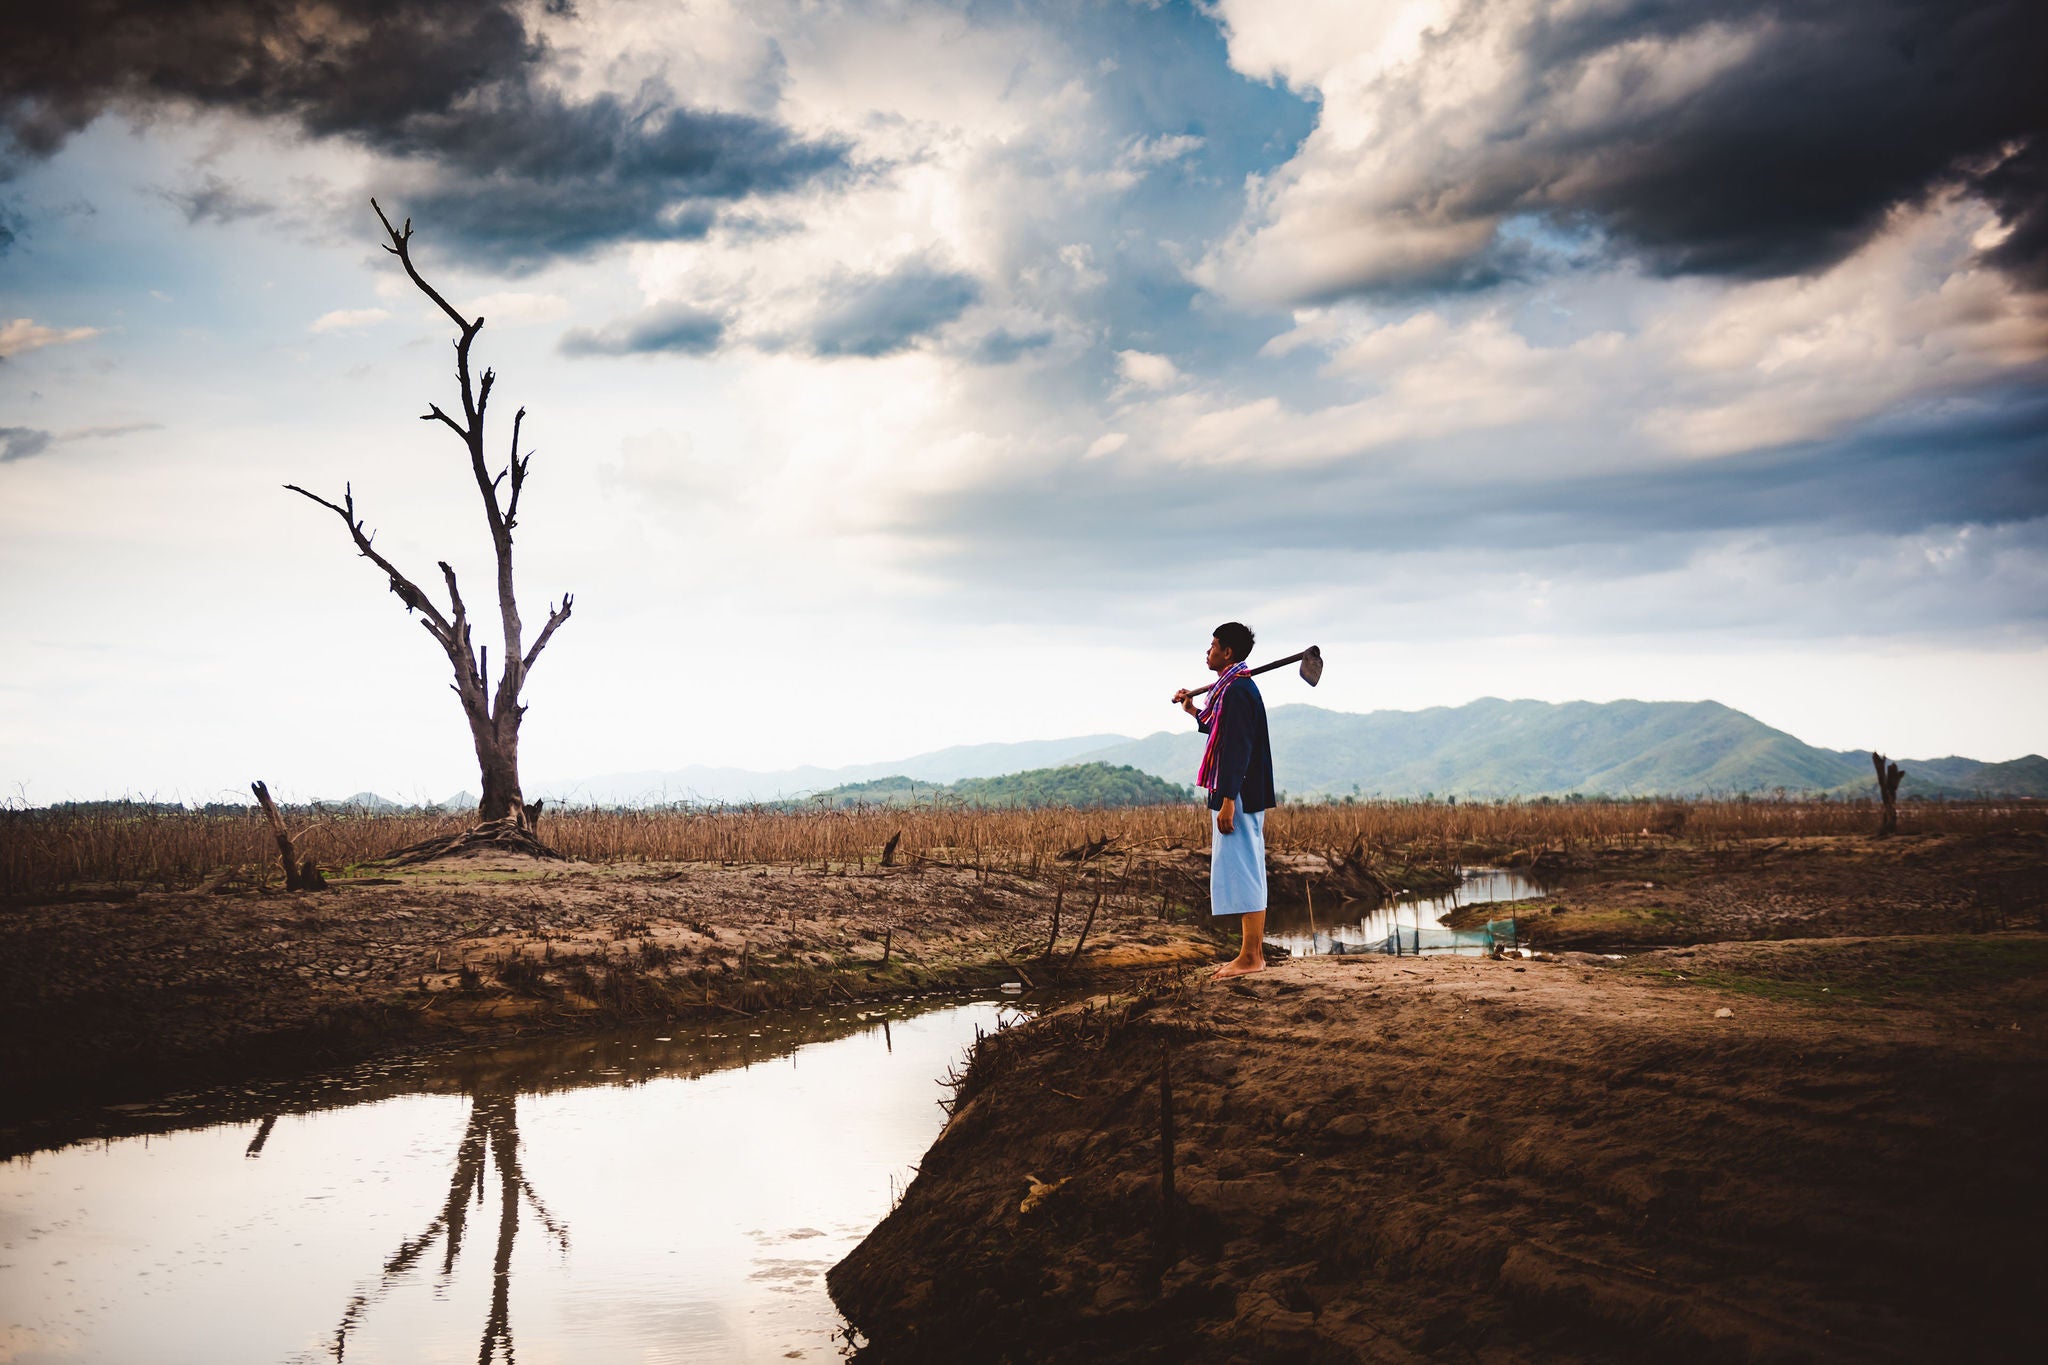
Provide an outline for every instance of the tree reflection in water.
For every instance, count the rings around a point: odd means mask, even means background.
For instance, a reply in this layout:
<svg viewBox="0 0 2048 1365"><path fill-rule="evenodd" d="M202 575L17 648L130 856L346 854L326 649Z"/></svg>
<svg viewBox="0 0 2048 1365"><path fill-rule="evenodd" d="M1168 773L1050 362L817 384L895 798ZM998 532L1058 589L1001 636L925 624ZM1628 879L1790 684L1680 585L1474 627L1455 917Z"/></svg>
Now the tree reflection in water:
<svg viewBox="0 0 2048 1365"><path fill-rule="evenodd" d="M466 1128L456 1154L447 1197L439 1215L416 1237L401 1244L384 1266L377 1285L358 1294L348 1303L333 1339L331 1354L336 1361L344 1360L348 1337L372 1306L383 1299L439 1239L444 1242L440 1273L444 1282L451 1276L461 1251L472 1201L481 1208L485 1198L486 1154L497 1171L500 1207L491 1304L479 1347L478 1365L487 1365L495 1359L514 1360L509 1310L511 1259L518 1231L521 1202L529 1204L545 1229L565 1254L568 1248L568 1231L553 1218L525 1176L520 1161L515 1090L479 1090L473 1098Z"/></svg>
<svg viewBox="0 0 2048 1365"><path fill-rule="evenodd" d="M274 1112L265 1115L261 1120L257 1131L245 1150L245 1157L249 1159L259 1158L276 1125L278 1115Z"/></svg>

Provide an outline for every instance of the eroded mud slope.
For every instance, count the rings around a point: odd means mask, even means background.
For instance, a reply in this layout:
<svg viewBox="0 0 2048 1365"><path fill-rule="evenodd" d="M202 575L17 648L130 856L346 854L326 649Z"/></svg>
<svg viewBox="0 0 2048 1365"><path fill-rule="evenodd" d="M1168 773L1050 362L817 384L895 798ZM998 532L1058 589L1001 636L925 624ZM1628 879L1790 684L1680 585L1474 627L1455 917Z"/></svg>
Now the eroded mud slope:
<svg viewBox="0 0 2048 1365"><path fill-rule="evenodd" d="M1292 962L1235 987L1198 983L1135 1002L1061 1013L984 1046L949 1125L898 1209L830 1278L836 1298L884 1360L1613 1360L2020 1360L2048 1261L2041 1136L2048 1113L2048 939L2026 935L1738 944L1663 953L1625 963L1329 958ZM1171 1055L1178 1127L1174 1231L1161 1234L1159 1072Z"/></svg>

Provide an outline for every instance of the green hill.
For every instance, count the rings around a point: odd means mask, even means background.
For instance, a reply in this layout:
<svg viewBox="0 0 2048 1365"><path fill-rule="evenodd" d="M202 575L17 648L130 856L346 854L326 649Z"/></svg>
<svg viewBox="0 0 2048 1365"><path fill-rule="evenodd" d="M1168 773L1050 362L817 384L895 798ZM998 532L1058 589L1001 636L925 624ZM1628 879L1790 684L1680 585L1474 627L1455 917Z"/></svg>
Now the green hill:
<svg viewBox="0 0 2048 1365"><path fill-rule="evenodd" d="M1435 797L1505 797L1571 794L1629 796L1724 794L1743 792L1863 792L1873 785L1868 753L1820 749L1717 702L1577 702L1560 704L1487 698L1459 707L1407 712L1341 713L1304 705L1274 706L1269 715L1279 786L1292 796ZM1899 760L1908 775L1901 792L1921 796L2048 796L2048 759L2033 756L1997 765L1965 759ZM1081 756L1087 760L1131 765L1169 780L1191 780L1204 740L1191 729L1157 734Z"/></svg>
<svg viewBox="0 0 2048 1365"><path fill-rule="evenodd" d="M892 776L834 787L793 805L837 807L938 801L985 807L1107 807L1180 803L1192 800L1190 788L1131 767L1094 762L989 777L969 778L946 784L925 783L905 776Z"/></svg>

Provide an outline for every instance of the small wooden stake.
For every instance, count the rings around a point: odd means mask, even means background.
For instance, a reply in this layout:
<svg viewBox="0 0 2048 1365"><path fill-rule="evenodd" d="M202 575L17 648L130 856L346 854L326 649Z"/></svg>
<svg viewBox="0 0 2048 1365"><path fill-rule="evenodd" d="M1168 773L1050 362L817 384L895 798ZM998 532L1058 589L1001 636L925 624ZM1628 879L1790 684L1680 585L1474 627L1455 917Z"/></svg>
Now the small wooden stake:
<svg viewBox="0 0 2048 1365"><path fill-rule="evenodd" d="M1043 958L1050 961L1055 950L1059 929L1059 924L1065 889L1065 885L1063 881L1056 891L1056 898L1053 910L1051 932Z"/></svg>
<svg viewBox="0 0 2048 1365"><path fill-rule="evenodd" d="M1070 968L1075 964L1085 944L1086 939L1092 927L1093 920L1103 901L1104 885L1098 878L1096 889L1096 895L1091 906L1075 948L1070 955L1066 966Z"/></svg>
<svg viewBox="0 0 2048 1365"><path fill-rule="evenodd" d="M884 948L881 960L882 965L886 965L889 959L893 933L893 924L885 930Z"/></svg>

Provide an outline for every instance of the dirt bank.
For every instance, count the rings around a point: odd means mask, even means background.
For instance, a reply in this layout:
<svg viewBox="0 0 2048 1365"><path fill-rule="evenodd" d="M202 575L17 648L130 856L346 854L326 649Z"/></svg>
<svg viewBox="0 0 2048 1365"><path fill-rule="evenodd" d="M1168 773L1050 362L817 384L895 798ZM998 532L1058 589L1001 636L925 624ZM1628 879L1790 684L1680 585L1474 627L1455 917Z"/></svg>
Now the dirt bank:
<svg viewBox="0 0 2048 1365"><path fill-rule="evenodd" d="M1089 869L1065 869L1070 889L971 868L681 864L613 868L501 859L449 863L336 885L326 893L112 893L57 903L0 905L0 1092L9 1096L0 1151L19 1150L30 1126L61 1110L256 1072L344 1061L408 1045L709 1012L723 1016L789 1005L1059 977L1082 979L1215 958L1214 944L1174 906L1121 893L1121 869L1103 867L1102 898L1079 959L1071 955L1096 900ZM1061 910L1057 954L1044 962L1056 902Z"/></svg>
<svg viewBox="0 0 2048 1365"><path fill-rule="evenodd" d="M834 1296L882 1360L1314 1361L1989 1360L2031 1358L2048 1223L2040 1141L2048 1103L2048 935L2012 934L1731 944L1651 953L1619 964L1581 955L1558 963L1344 956L1293 961L1229 987L1202 980L1058 1013L984 1044L962 1087L954 1116L898 1208L830 1277ZM1177 1130L1172 1232L1161 1231L1161 1056L1170 1054Z"/></svg>
<svg viewBox="0 0 2048 1365"><path fill-rule="evenodd" d="M1452 927L1477 927L1490 918L1514 914L1539 946L1557 949L1601 949L1758 939L2048 927L2048 836L2033 831L1993 835L1911 835L1882 840L1842 836L1723 841L1668 840L1528 853L1515 860L1554 892L1540 901L1466 907L1451 920Z"/></svg>

